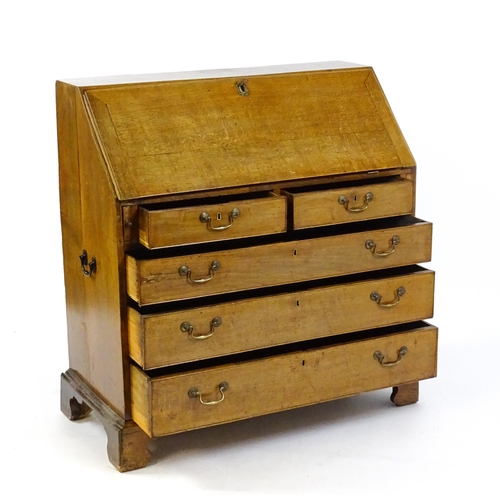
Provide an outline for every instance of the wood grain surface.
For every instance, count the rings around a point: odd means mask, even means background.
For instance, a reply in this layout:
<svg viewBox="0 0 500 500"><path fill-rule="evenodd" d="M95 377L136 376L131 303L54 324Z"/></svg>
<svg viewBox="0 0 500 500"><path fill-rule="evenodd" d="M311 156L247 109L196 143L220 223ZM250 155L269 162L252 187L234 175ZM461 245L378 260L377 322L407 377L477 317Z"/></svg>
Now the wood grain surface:
<svg viewBox="0 0 500 500"><path fill-rule="evenodd" d="M119 199L127 199L174 193L187 193L199 190L223 188L355 172L414 166L414 161L371 68L346 69L232 78L174 81L95 89L85 92L90 112L94 116L96 128ZM248 89L248 95L241 96L235 85L243 80Z"/></svg>
<svg viewBox="0 0 500 500"><path fill-rule="evenodd" d="M160 314L141 315L135 310L129 307L129 351L132 358L145 369L149 369L299 341L431 318L433 314L434 275L432 271L424 270L399 276L317 288L296 292L236 301ZM211 329L211 321L217 317L221 318L222 323L210 338L200 340L194 339L180 329L181 324L186 321L192 324L194 336L208 333ZM402 286L406 289L397 306L387 308L381 307L369 297L375 291L382 295L382 303L393 302L396 290Z"/></svg>
<svg viewBox="0 0 500 500"><path fill-rule="evenodd" d="M295 193L289 193L293 206L293 228L297 229L381 218L391 216L411 214L413 209L413 195L414 183L406 180L377 184L367 184L362 186ZM349 200L348 209L360 209L365 206L365 197L368 193L373 194L373 200L367 203L367 208L360 212L348 211L339 201L339 196L344 196Z"/></svg>
<svg viewBox="0 0 500 500"><path fill-rule="evenodd" d="M129 255L126 260L128 294L140 305L151 304L187 298L214 295L222 293L290 283L426 262L431 259L431 244L432 224L424 222L417 223L393 228L265 245L246 248L159 259L139 260ZM210 265L216 260L222 265L210 281L203 283L191 283L179 273L179 268L184 265L192 270L194 280L209 276ZM378 251L391 249L391 239L397 235L401 239L393 254L386 257L376 257L364 246L368 238L376 242Z"/></svg>
<svg viewBox="0 0 500 500"><path fill-rule="evenodd" d="M163 377L151 378L138 368L133 365L131 375L133 383L132 400L132 415L149 436L160 436L237 420L326 401L376 389L391 387L436 376L437 354L437 328L428 326L413 331L362 341L315 349ZM221 382L227 382L229 386L223 402L210 406L202 405L197 398L188 398L188 391L192 388L197 388L205 401L221 399L218 387ZM390 362L396 360L399 348L407 346L407 353L397 365L385 368L373 356L375 351L380 350Z"/></svg>
<svg viewBox="0 0 500 500"><path fill-rule="evenodd" d="M286 198L271 193L266 197L243 200L219 204L209 204L178 208L151 210L144 206L139 209L139 237L141 244L150 249L213 241L218 241L277 233L286 231ZM200 215L205 212L212 218L211 226L216 228L222 226L230 225L229 215L235 208L239 210L239 216L233 220L231 227L223 230L213 230L208 227L206 222L200 221Z"/></svg>

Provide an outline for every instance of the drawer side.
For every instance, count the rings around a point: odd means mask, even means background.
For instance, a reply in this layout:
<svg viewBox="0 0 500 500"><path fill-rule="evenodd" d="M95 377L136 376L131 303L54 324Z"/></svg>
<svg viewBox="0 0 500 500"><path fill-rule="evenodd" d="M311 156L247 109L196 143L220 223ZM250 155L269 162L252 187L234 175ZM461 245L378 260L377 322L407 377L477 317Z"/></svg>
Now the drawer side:
<svg viewBox="0 0 500 500"><path fill-rule="evenodd" d="M151 392L150 379L139 369L131 364L130 370L131 390L131 411L132 419L150 436L152 436L151 413Z"/></svg>

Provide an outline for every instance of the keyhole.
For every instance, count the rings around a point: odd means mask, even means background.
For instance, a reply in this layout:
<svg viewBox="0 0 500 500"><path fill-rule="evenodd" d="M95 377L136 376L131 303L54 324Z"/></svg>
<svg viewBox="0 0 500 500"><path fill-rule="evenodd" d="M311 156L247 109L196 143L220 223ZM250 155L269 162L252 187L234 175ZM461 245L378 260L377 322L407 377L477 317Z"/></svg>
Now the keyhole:
<svg viewBox="0 0 500 500"><path fill-rule="evenodd" d="M298 299L296 302L296 306L300 306L300 302Z"/></svg>
<svg viewBox="0 0 500 500"><path fill-rule="evenodd" d="M297 255L297 251L298 250L294 249L293 254L295 257Z"/></svg>
<svg viewBox="0 0 500 500"><path fill-rule="evenodd" d="M354 201L357 201L357 195L354 195Z"/></svg>
<svg viewBox="0 0 500 500"><path fill-rule="evenodd" d="M247 96L249 93L249 91L245 81L241 81L241 82L236 83L236 87L238 92L241 96Z"/></svg>
<svg viewBox="0 0 500 500"><path fill-rule="evenodd" d="M221 212L217 213L217 220L220 221L221 219L221 213L219 213Z"/></svg>

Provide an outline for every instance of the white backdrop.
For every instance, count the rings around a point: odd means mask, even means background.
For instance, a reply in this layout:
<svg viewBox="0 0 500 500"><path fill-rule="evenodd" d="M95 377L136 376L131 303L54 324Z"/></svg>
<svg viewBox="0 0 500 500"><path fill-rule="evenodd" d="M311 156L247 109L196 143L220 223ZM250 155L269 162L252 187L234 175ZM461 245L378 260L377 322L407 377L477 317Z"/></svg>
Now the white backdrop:
<svg viewBox="0 0 500 500"><path fill-rule="evenodd" d="M500 44L497 12L492 1L315 1L148 1L16 1L0 6L1 87L1 197L3 224L0 249L2 361L2 488L12 499L47 491L52 499L141 495L171 497L203 494L204 498L328 495L339 497L429 494L429 499L464 491L478 498L492 498L498 473L500 377L496 368L500 354L499 323L497 318L499 275L498 203L500 110L498 59ZM417 215L434 223L433 263L428 266L437 271L435 322L440 328L439 378L421 383L421 400L416 406L392 408L387 391L159 440L155 464L143 470L120 475L107 463L105 432L93 417L81 423L69 423L59 411L59 373L67 368L67 353L58 193L54 82L59 78L145 73L321 61L345 60L373 66L418 164Z"/></svg>

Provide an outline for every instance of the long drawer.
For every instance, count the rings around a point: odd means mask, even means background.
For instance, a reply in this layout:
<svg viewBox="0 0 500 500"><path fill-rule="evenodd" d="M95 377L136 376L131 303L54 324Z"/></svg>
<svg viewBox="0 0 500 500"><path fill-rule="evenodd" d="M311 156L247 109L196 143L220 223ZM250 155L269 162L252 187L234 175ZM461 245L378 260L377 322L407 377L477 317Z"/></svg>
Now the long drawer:
<svg viewBox="0 0 500 500"><path fill-rule="evenodd" d="M144 305L278 285L426 262L431 258L432 224L410 217L405 217L393 222L393 227L262 245L250 247L163 258L141 259L128 255L126 261L128 295L140 305Z"/></svg>
<svg viewBox="0 0 500 500"><path fill-rule="evenodd" d="M132 417L149 436L160 436L237 420L344 397L358 393L421 380L435 376L437 367L437 328L421 323L405 332L403 325L399 332L379 337L298 351L250 361L245 361L177 374L151 377L135 366L131 366L132 402Z"/></svg>
<svg viewBox="0 0 500 500"><path fill-rule="evenodd" d="M130 356L146 370L304 340L431 318L433 314L434 272L416 266L399 271L381 272L384 276L287 293L221 303L207 306L154 314L142 314L130 307L128 314Z"/></svg>

